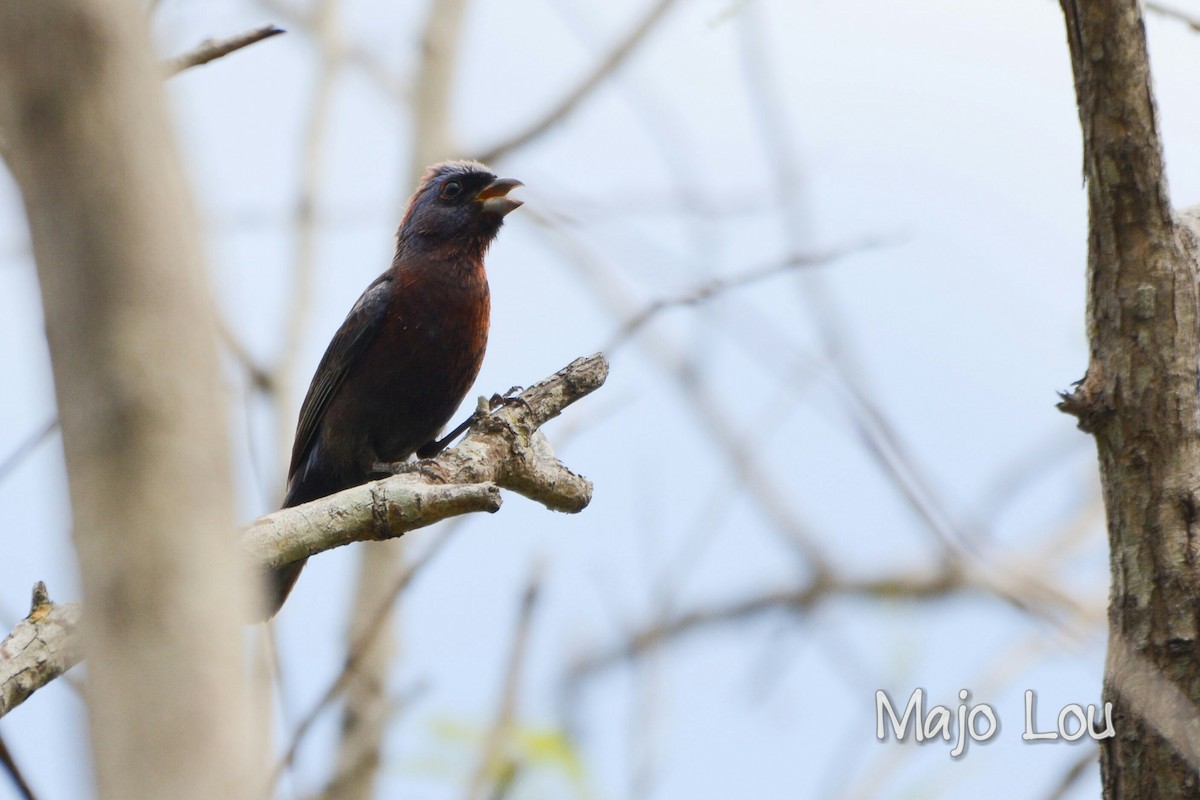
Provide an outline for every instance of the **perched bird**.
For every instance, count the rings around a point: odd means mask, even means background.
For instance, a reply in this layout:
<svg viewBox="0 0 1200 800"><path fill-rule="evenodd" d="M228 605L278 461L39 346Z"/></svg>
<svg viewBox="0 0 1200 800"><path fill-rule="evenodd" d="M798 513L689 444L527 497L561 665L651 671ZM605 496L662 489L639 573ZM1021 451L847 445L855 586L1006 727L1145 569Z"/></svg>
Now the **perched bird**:
<svg viewBox="0 0 1200 800"><path fill-rule="evenodd" d="M480 369L488 337L490 300L483 258L507 214L522 205L508 193L522 183L512 179L499 179L478 161L449 161L429 168L411 199L398 229L396 252L390 268L368 286L334 336L318 366L300 411L283 508L296 506L379 477L374 465L403 461L438 435L471 387ZM274 571L268 593L269 615L274 615L286 599L305 562L299 561Z"/></svg>

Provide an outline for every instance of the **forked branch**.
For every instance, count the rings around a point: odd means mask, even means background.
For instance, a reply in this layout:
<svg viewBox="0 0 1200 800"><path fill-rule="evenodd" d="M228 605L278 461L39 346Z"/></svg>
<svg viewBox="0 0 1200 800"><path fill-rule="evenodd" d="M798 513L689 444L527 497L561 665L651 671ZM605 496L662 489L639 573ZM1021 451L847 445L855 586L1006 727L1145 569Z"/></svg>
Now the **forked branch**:
<svg viewBox="0 0 1200 800"><path fill-rule="evenodd" d="M608 364L602 354L578 359L550 377L483 412L459 445L396 475L260 518L244 529L240 541L256 568L263 571L352 542L389 539L449 517L477 511L495 512L501 506L500 488L510 489L557 511L580 512L591 500L592 484L560 463L540 428L568 406L599 388L607 378ZM53 604L39 583L31 611L0 644L0 718L81 660L78 626L83 611L78 603Z"/></svg>

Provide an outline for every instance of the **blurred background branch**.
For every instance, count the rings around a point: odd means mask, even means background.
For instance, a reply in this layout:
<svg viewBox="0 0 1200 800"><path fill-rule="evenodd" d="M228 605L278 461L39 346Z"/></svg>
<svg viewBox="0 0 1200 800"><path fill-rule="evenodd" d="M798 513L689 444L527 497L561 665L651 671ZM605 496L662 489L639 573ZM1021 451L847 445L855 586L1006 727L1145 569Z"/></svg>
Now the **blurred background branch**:
<svg viewBox="0 0 1200 800"><path fill-rule="evenodd" d="M193 49L169 60L164 65L164 71L169 75L174 75L190 68L203 65L269 38L285 33L283 29L273 25L265 25L236 35L220 39L208 39Z"/></svg>

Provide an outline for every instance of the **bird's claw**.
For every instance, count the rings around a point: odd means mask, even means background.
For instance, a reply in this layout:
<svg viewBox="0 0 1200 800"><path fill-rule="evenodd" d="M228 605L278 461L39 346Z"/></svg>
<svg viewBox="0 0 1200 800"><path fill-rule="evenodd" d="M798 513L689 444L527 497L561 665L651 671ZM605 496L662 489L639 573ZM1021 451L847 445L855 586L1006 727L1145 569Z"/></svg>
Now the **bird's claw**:
<svg viewBox="0 0 1200 800"><path fill-rule="evenodd" d="M372 464L372 471L385 476L404 474L417 474L432 482L444 483L444 479L425 458L413 461L378 463Z"/></svg>
<svg viewBox="0 0 1200 800"><path fill-rule="evenodd" d="M504 395L494 394L490 399L480 396L476 409L471 415L448 434L440 439L427 442L416 450L417 459L432 458L440 453L453 441L465 432L476 425L491 413L506 406L519 403L524 404L524 400L515 395L524 390L519 385L509 389Z"/></svg>
<svg viewBox="0 0 1200 800"><path fill-rule="evenodd" d="M489 412L493 412L502 408L515 405L525 405L527 408L527 402L517 395L525 390L522 386L511 387L505 394L493 394L489 402Z"/></svg>

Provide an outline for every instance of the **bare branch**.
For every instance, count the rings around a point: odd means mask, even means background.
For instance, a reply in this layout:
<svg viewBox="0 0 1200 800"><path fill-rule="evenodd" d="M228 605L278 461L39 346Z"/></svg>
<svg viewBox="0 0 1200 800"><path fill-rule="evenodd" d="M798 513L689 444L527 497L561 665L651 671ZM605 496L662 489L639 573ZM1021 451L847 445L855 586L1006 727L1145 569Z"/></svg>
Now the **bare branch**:
<svg viewBox="0 0 1200 800"><path fill-rule="evenodd" d="M648 353L690 399L683 407L697 416L699 425L739 473L747 478L745 483L764 512L789 543L798 551L814 572L822 571L828 561L810 532L811 526L795 512L788 501L787 493L777 486L776 476L763 465L749 442L731 421L732 417L720 402L695 381L695 375L677 349L648 330L639 340ZM635 303L620 286L606 274L606 265L595 252L585 247L576 236L544 215L527 208L521 213L547 235L549 243L561 251L566 264L573 267L596 297L619 319L635 313Z"/></svg>
<svg viewBox="0 0 1200 800"><path fill-rule="evenodd" d="M676 295L654 301L627 319L614 335L603 351L611 353L620 347L656 316L666 310L700 304L716 298L730 291L749 286L764 280L803 268L826 265L847 255L880 246L884 242L876 240L868 240L858 244L847 246L822 253L795 254L779 262L750 269L742 273L725 278L716 278L686 290Z"/></svg>
<svg viewBox="0 0 1200 800"><path fill-rule="evenodd" d="M449 517L477 511L496 511L500 505L499 488L509 488L556 511L580 512L591 499L591 482L571 472L557 460L539 428L571 404L603 385L609 367L602 356L598 354L577 360L484 416L457 447L417 464L417 468L309 503L273 513L254 522L242 533L241 544L259 570L267 570L354 541L371 541L391 538ZM78 605L54 606L35 597L35 611L13 631L0 648L0 716L80 660L75 630L80 610Z"/></svg>
<svg viewBox="0 0 1200 800"><path fill-rule="evenodd" d="M253 522L242 536L242 545L262 567L273 568L355 541L371 541L393 538L449 517L477 511L496 511L501 503L498 487L512 490L557 511L578 512L590 502L591 484L558 462L539 428L569 405L598 388L607 376L607 363L600 354L578 360L483 417L458 445L395 476L349 489L310 503L276 512Z"/></svg>
<svg viewBox="0 0 1200 800"><path fill-rule="evenodd" d="M83 658L79 638L76 634L82 607L79 603L56 605L49 600L44 584L39 582L35 588L30 612L0 644L0 718L19 705L35 691L63 674Z"/></svg>
<svg viewBox="0 0 1200 800"><path fill-rule="evenodd" d="M1200 19L1151 0L1143 3L1146 10L1183 23L1196 32L1200 32Z"/></svg>
<svg viewBox="0 0 1200 800"><path fill-rule="evenodd" d="M393 538L451 517L479 511L494 512L502 505L498 487L489 483L442 486L425 483L419 475L400 475L346 490L302 506L282 510L256 520L243 534L242 545L260 565L274 569L321 552L355 542L378 541Z"/></svg>
<svg viewBox="0 0 1200 800"><path fill-rule="evenodd" d="M496 484L515 490L558 510L579 511L590 498L590 483L566 470L539 444L536 457L530 452L535 438L542 439L539 427L557 416L564 408L603 385L609 365L600 354L577 360L546 380L532 386L475 425L459 445L419 464L418 469L343 493L369 491L374 487L393 484L401 494L422 481L436 480L494 490ZM322 710L335 700L382 626L395 599L411 579L417 568L434 555L434 551L401 575L364 630L363 637L352 646L341 674L297 727L285 756L276 771L276 779L293 760L300 744ZM329 498L270 515L281 520L309 508L317 518L329 518L331 512L319 510ZM531 457L544 462L519 477ZM498 462L489 465L475 461L496 458ZM536 488L534 475L548 483ZM264 547L266 557L275 558L270 546ZM532 431L523 437L521 431ZM389 524L382 527L390 532Z"/></svg>
<svg viewBox="0 0 1200 800"><path fill-rule="evenodd" d="M407 82L392 74L388 67L373 53L352 42L346 42L342 54L344 65L360 68L368 79L373 82L379 91L388 98L398 103L408 103L410 92ZM290 4L276 0L259 0L259 4L269 13L285 22L293 29L303 29L315 33L318 15L297 9Z"/></svg>
<svg viewBox="0 0 1200 800"><path fill-rule="evenodd" d="M619 68L656 27L677 0L657 0L628 34L613 47L573 89L568 92L541 117L532 123L524 130L499 143L485 149L477 158L485 163L497 161L541 136L572 113L603 81Z"/></svg>
<svg viewBox="0 0 1200 800"><path fill-rule="evenodd" d="M576 360L546 380L527 389L514 398L504 400L500 408L488 414L475 424L459 445L435 458L418 463L421 473L449 484L493 482L555 510L573 513L583 510L591 500L591 482L571 472L555 458L548 441L538 429L572 403L599 388L607 377L608 363L601 354Z"/></svg>
<svg viewBox="0 0 1200 800"><path fill-rule="evenodd" d="M1089 769L1094 767L1099 758L1099 751L1096 746L1084 747L1082 752L1069 767L1053 790L1051 794L1047 796L1047 800L1063 800L1071 795L1072 790Z"/></svg>
<svg viewBox="0 0 1200 800"><path fill-rule="evenodd" d="M0 765L9 776L23 800L37 800L10 752L4 739L0 736Z"/></svg>
<svg viewBox="0 0 1200 800"><path fill-rule="evenodd" d="M266 25L223 39L207 39L190 51L165 61L162 67L167 76L173 76L190 68L203 65L264 40L285 33L285 30L274 25Z"/></svg>
<svg viewBox="0 0 1200 800"><path fill-rule="evenodd" d="M428 7L428 14L420 42L421 58L415 71L411 108L413 129L413 144L409 159L410 181L418 178L427 166L450 156L457 150L451 117L453 85L466 9L466 0L430 0Z"/></svg>
<svg viewBox="0 0 1200 800"><path fill-rule="evenodd" d="M855 596L882 599L940 599L958 592L983 591L981 587L969 583L954 569L947 569L929 576L900 575L866 580L822 576L803 587L769 592L742 600L705 609L694 610L641 630L619 645L587 656L577 661L568 678L568 682L572 683L620 662L637 657L684 637L708 628L739 622L772 612L807 613L820 603L833 597Z"/></svg>
<svg viewBox="0 0 1200 800"><path fill-rule="evenodd" d="M501 792L504 785L510 784L514 771L511 761L504 752L506 743L510 738L518 701L520 685L530 638L533 615L540 595L541 569L535 566L523 596L516 632L512 638L500 701L495 718L488 732L479 759L465 795L467 800L487 800Z"/></svg>
<svg viewBox="0 0 1200 800"><path fill-rule="evenodd" d="M344 689L348 681L358 670L364 654L372 647L384 628L384 623L391 618L391 609L399 595L409 586L416 575L436 557L451 538L452 528L443 531L440 537L422 553L421 557L408 565L395 581L362 628L360 637L352 642L343 668L321 697L295 727L288 749L276 768L274 783L293 762L301 744L322 712L334 702Z"/></svg>
<svg viewBox="0 0 1200 800"><path fill-rule="evenodd" d="M41 444L53 434L60 427L59 418L55 416L19 444L10 455L0 462L0 483L18 466Z"/></svg>

